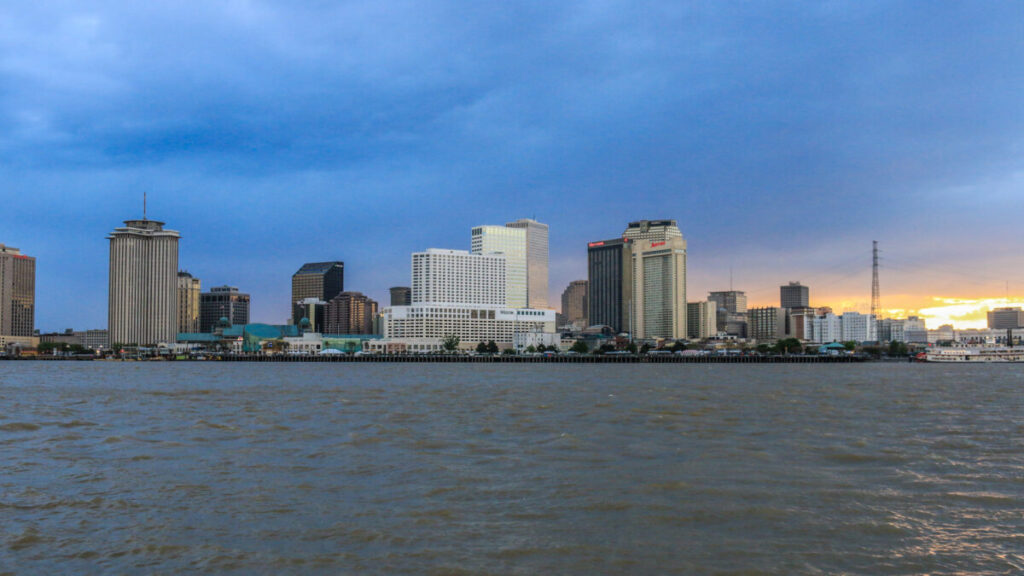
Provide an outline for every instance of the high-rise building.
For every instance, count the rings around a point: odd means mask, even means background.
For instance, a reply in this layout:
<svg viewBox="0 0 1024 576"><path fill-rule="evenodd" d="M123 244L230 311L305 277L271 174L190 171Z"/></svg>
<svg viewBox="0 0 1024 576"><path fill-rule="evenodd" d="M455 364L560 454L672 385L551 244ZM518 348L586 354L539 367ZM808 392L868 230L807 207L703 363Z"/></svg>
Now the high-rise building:
<svg viewBox="0 0 1024 576"><path fill-rule="evenodd" d="M412 302L412 292L410 287L390 287L390 306L397 306L410 305Z"/></svg>
<svg viewBox="0 0 1024 576"><path fill-rule="evenodd" d="M747 298L744 291L718 291L709 293L709 300L715 302L718 308L734 314L743 314L747 312Z"/></svg>
<svg viewBox="0 0 1024 576"><path fill-rule="evenodd" d="M333 334L374 334L374 319L377 314L378 308L378 303L359 292L343 292L327 302L326 308L324 333Z"/></svg>
<svg viewBox="0 0 1024 576"><path fill-rule="evenodd" d="M200 331L200 305L201 283L200 279L193 277L189 272L179 271L177 277L177 320L179 333L196 333Z"/></svg>
<svg viewBox="0 0 1024 576"><path fill-rule="evenodd" d="M472 253L463 250L430 249L412 255L412 304L429 303L439 303L482 304L506 307L506 254L494 253L482 254Z"/></svg>
<svg viewBox="0 0 1024 576"><path fill-rule="evenodd" d="M34 333L35 280L35 258L23 254L16 248L0 244L0 335L24 337L32 337Z"/></svg>
<svg viewBox="0 0 1024 576"><path fill-rule="evenodd" d="M855 312L846 312L840 317L841 323L842 341L869 342L873 342L878 340L877 333L877 321L875 316L871 314L862 314Z"/></svg>
<svg viewBox="0 0 1024 576"><path fill-rule="evenodd" d="M645 240L654 241L666 241L672 238L676 238L683 239L683 236L675 220L669 220L642 220L629 223L626 230L623 232L622 237L633 241Z"/></svg>
<svg viewBox="0 0 1024 576"><path fill-rule="evenodd" d="M527 230L523 228L511 228L504 226L487 225L472 228L472 242L471 247L473 255L482 255L499 253L505 255L506 267L506 286L505 290L507 301L502 304L514 308L526 308L528 303L527 264ZM414 300L416 290L414 285Z"/></svg>
<svg viewBox="0 0 1024 576"><path fill-rule="evenodd" d="M717 332L717 307L715 303L710 301L701 301L687 303L687 338L694 340L701 340L715 337Z"/></svg>
<svg viewBox="0 0 1024 576"><path fill-rule="evenodd" d="M632 314L634 336L641 338L661 338L682 339L687 337L686 274L686 242L682 237L666 235L664 240L637 240L632 243L632 275L633 289Z"/></svg>
<svg viewBox="0 0 1024 576"><path fill-rule="evenodd" d="M610 240L592 242L588 243L588 305L587 320L590 325L608 325L615 333L631 331L631 312L633 288L632 240L619 238Z"/></svg>
<svg viewBox="0 0 1024 576"><path fill-rule="evenodd" d="M709 301L715 302L717 309L717 331L742 338L747 337L747 299L745 292L731 290L729 291L718 291L709 293Z"/></svg>
<svg viewBox="0 0 1024 576"><path fill-rule="evenodd" d="M212 287L209 292L200 294L200 332L207 333L212 332L222 317L226 319L231 326L249 324L250 314L250 295L246 293L241 293L237 287L229 286Z"/></svg>
<svg viewBox="0 0 1024 576"><path fill-rule="evenodd" d="M548 308L549 248L549 226L531 219L520 219L514 222L507 223L505 227L526 230L526 269L527 307L534 309Z"/></svg>
<svg viewBox="0 0 1024 576"><path fill-rule="evenodd" d="M177 332L177 292L178 246L180 235L177 231L163 229L164 222L141 219L124 221L125 226L117 228L108 236L110 247L108 326L110 343L115 344L151 345L163 342L175 343Z"/></svg>
<svg viewBox="0 0 1024 576"><path fill-rule="evenodd" d="M809 307L809 287L801 285L801 282L789 282L789 284L784 286L780 286L780 307L789 309Z"/></svg>
<svg viewBox="0 0 1024 576"><path fill-rule="evenodd" d="M987 321L989 329L1000 330L1024 328L1024 310L1020 307L1004 307L1002 308L995 308L987 313Z"/></svg>
<svg viewBox="0 0 1024 576"><path fill-rule="evenodd" d="M299 303L309 298L315 298L322 301L328 301L342 292L344 288L344 263L339 261L305 263L292 277L291 306L293 324L299 324L301 318L305 317L306 309Z"/></svg>
<svg viewBox="0 0 1024 576"><path fill-rule="evenodd" d="M750 308L747 313L747 337L760 341L772 341L781 339L786 337L787 314L785 308L775 307Z"/></svg>
<svg viewBox="0 0 1024 576"><path fill-rule="evenodd" d="M562 314L565 318L565 322L571 324L578 324L585 328L587 324L588 292L588 280L576 280L571 282L562 294L561 299Z"/></svg>

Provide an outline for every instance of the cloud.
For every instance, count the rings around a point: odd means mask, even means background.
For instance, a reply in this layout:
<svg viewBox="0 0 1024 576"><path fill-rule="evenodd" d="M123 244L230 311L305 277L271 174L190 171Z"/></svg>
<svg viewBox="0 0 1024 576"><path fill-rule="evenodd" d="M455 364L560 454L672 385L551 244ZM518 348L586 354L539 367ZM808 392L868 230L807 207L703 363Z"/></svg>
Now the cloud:
<svg viewBox="0 0 1024 576"><path fill-rule="evenodd" d="M388 284L403 284L408 252L432 245L466 246L469 226L533 215L552 225L552 299L568 281L582 276L585 241L617 235L629 219L676 217L691 243L694 287L719 287L730 265L753 284L775 286L774 278L823 277L822 285L843 277L820 270L857 259L870 239L882 239L889 250L954 265L978 259L969 248L952 259L937 247L976 246L988 201L1001 203L988 233L1010 234L1020 207L1022 109L1015 98L1024 88L1024 19L1017 3L923 5L859 2L796 5L636 2L481 3L396 1L365 3L244 1L139 4L112 0L88 5L75 2L18 3L0 10L0 196L20 199L18 213L0 213L3 240L54 263L65 257L45 235L89 245L132 212L138 192L149 190L165 221L184 232L183 249L195 273L249 286L257 310L273 316L288 274L315 251L342 255L373 284L354 287L382 296ZM87 316L48 293L56 277L40 277L40 322L61 325ZM239 270L255 245L279 258L281 270ZM104 270L103 246L77 265ZM103 281L84 291L102 308ZM91 312L88 323L102 323L102 312Z"/></svg>

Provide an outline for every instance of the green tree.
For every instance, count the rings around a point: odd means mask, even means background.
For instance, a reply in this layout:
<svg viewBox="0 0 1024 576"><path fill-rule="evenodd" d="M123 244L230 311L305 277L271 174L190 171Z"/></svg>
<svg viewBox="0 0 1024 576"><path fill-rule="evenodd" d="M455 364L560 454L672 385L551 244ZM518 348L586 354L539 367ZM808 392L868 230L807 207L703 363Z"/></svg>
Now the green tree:
<svg viewBox="0 0 1024 576"><path fill-rule="evenodd" d="M526 348L526 352L531 354L536 352L537 350L535 346L533 345L531 345Z"/></svg>
<svg viewBox="0 0 1024 576"><path fill-rule="evenodd" d="M851 351L855 350L857 345L858 344L854 341L846 341L842 343L846 350Z"/></svg>
<svg viewBox="0 0 1024 576"><path fill-rule="evenodd" d="M647 354L650 350L650 345L646 343L644 343L640 348L640 353L643 354Z"/></svg>
<svg viewBox="0 0 1024 576"><path fill-rule="evenodd" d="M636 344L634 342L630 342L627 347L627 351L634 354L638 351Z"/></svg>
<svg viewBox="0 0 1024 576"><path fill-rule="evenodd" d="M515 355L516 351L512 348L508 348L503 351L504 356L505 355Z"/></svg>
<svg viewBox="0 0 1024 576"><path fill-rule="evenodd" d="M488 345L484 342L482 341L477 345L476 350L477 353L484 354L488 352Z"/></svg>
<svg viewBox="0 0 1024 576"><path fill-rule="evenodd" d="M442 343L443 349L450 352L457 350L460 343L460 339L459 336L453 334L447 336L443 339Z"/></svg>
<svg viewBox="0 0 1024 576"><path fill-rule="evenodd" d="M676 341L671 347L671 352L679 352L683 351L687 349L687 345L680 341Z"/></svg>
<svg viewBox="0 0 1024 576"><path fill-rule="evenodd" d="M896 341L892 341L889 345L888 350L888 355L892 357L900 357L908 355L908 349L905 343Z"/></svg>
<svg viewBox="0 0 1024 576"><path fill-rule="evenodd" d="M585 354L589 352L589 349L585 341L581 340L577 340L570 349L572 351L581 354Z"/></svg>
<svg viewBox="0 0 1024 576"><path fill-rule="evenodd" d="M756 351L762 354L766 354L770 351L770 347L769 345L765 343L757 344Z"/></svg>
<svg viewBox="0 0 1024 576"><path fill-rule="evenodd" d="M499 352L499 348L494 340L490 340L487 344L487 353L495 354Z"/></svg>

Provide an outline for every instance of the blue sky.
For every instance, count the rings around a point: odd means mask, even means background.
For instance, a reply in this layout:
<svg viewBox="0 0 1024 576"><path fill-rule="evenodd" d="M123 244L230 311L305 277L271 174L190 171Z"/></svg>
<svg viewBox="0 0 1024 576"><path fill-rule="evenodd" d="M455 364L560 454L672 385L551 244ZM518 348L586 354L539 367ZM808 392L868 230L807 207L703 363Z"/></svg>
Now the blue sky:
<svg viewBox="0 0 1024 576"><path fill-rule="evenodd" d="M532 216L551 225L551 298L572 279L585 278L585 242L617 236L631 219L676 218L689 242L690 300L733 282L756 302L772 303L782 282L801 280L812 288L812 303L855 309L869 301L871 239L883 247L883 305L924 308L931 297L964 298L1024 294L1020 249L1024 181L1024 4L1017 2L441 2L6 2L0 8L0 240L37 258L37 326L43 330L106 326L107 233L123 220L140 216L142 192L149 194L149 215L182 232L180 262L208 287L229 283L253 294L253 318L278 323L286 318L290 275L305 261L344 259L347 288L385 300L387 286L409 284L409 253L431 247L468 248L470 227Z"/></svg>

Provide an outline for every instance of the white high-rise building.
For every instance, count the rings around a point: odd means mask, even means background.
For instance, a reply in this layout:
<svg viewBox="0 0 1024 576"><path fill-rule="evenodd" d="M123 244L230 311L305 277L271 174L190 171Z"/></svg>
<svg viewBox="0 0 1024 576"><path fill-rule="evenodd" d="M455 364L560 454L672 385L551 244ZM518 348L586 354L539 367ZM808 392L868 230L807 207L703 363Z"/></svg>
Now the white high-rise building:
<svg viewBox="0 0 1024 576"><path fill-rule="evenodd" d="M687 338L686 253L686 241L680 237L669 235L663 240L638 240L633 242L632 253L632 330L635 336L641 338L665 338L680 339Z"/></svg>
<svg viewBox="0 0 1024 576"><path fill-rule="evenodd" d="M146 345L175 342L177 334L177 285L179 232L163 229L163 222L142 219L125 221L125 226L116 228L108 237L110 244L108 327L110 343Z"/></svg>
<svg viewBox="0 0 1024 576"><path fill-rule="evenodd" d="M501 304L514 308L526 308L528 303L527 278L527 230L523 228L511 228L503 226L487 225L472 228L471 252L476 255L482 255L499 253L504 255L506 260L506 301Z"/></svg>
<svg viewBox="0 0 1024 576"><path fill-rule="evenodd" d="M506 227L516 229L522 229L526 231L526 271L527 307L534 309L548 308L549 276L549 226L531 219L520 219L514 222L507 223Z"/></svg>
<svg viewBox="0 0 1024 576"><path fill-rule="evenodd" d="M472 254L463 250L429 249L412 255L412 303L452 303L506 306L506 276L507 254Z"/></svg>
<svg viewBox="0 0 1024 576"><path fill-rule="evenodd" d="M870 314L865 315L855 312L846 312L841 316L842 332L842 341L868 342L877 341L877 325L875 316Z"/></svg>

